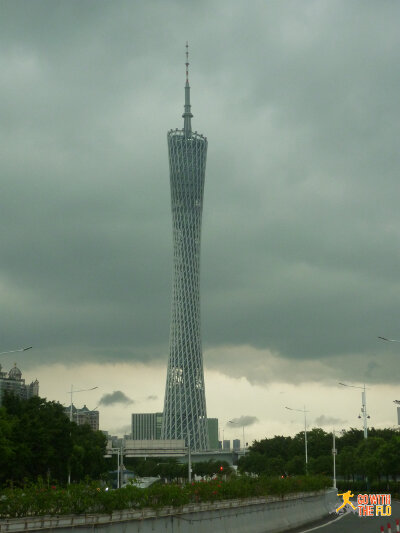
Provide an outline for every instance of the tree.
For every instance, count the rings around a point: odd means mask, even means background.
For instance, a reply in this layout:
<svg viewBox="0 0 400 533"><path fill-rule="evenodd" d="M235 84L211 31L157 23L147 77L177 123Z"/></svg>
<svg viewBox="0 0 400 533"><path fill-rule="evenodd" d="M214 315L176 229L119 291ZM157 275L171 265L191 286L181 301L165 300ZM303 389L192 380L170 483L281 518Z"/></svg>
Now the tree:
<svg viewBox="0 0 400 533"><path fill-rule="evenodd" d="M16 455L15 451L13 447L12 437L13 429L13 419L8 415L6 410L2 406L0 409L0 472L7 470L8 466L14 462Z"/></svg>
<svg viewBox="0 0 400 533"><path fill-rule="evenodd" d="M382 473L386 476L386 481L389 482L389 478L391 475L394 481L396 479L396 475L400 473L400 437L396 436L392 436L391 440L381 445L377 453L378 453Z"/></svg>
<svg viewBox="0 0 400 533"><path fill-rule="evenodd" d="M382 472L383 464L382 466L379 450L385 442L383 438L377 437L369 437L363 440L357 447L357 454L359 458L359 466L363 475L368 477L370 481L376 478L379 480Z"/></svg>
<svg viewBox="0 0 400 533"><path fill-rule="evenodd" d="M231 469L229 464L225 461L209 460L209 461L193 463L192 466L193 473L199 476L213 476L222 472L224 474L231 474Z"/></svg>
<svg viewBox="0 0 400 533"><path fill-rule="evenodd" d="M337 456L337 462L338 472L345 477L348 482L351 476L354 482L355 473L357 472L356 461L357 456L356 449L351 446L345 446L340 452Z"/></svg>
<svg viewBox="0 0 400 533"><path fill-rule="evenodd" d="M320 475L331 476L333 469L333 462L332 455L320 455L317 457L309 457L308 470L309 474Z"/></svg>
<svg viewBox="0 0 400 533"><path fill-rule="evenodd" d="M0 484L10 479L21 484L25 478L29 480L34 480L39 476L63 483L67 482L69 464L72 468L74 479L79 480L87 476L98 478L105 469L105 463L103 457L105 453L106 437L100 432L92 431L89 426L77 426L69 421L61 404L36 397L24 400L13 394L5 394L2 399L3 406L0 416L0 428L5 428L1 433L0 446L4 453L1 459L4 463L0 473ZM5 457L10 457L13 452L16 460L6 462Z"/></svg>
<svg viewBox="0 0 400 533"><path fill-rule="evenodd" d="M305 472L305 460L304 455L297 455L292 458L286 463L286 468L287 474L292 475L303 475Z"/></svg>
<svg viewBox="0 0 400 533"><path fill-rule="evenodd" d="M351 428L350 430L345 431L343 430L341 436L336 438L338 447L343 448L349 446L355 448L363 441L364 437L363 431L355 428Z"/></svg>
<svg viewBox="0 0 400 533"><path fill-rule="evenodd" d="M238 462L238 468L240 472L245 473L263 474L267 474L268 470L268 459L265 455L258 452L251 452L240 458Z"/></svg>

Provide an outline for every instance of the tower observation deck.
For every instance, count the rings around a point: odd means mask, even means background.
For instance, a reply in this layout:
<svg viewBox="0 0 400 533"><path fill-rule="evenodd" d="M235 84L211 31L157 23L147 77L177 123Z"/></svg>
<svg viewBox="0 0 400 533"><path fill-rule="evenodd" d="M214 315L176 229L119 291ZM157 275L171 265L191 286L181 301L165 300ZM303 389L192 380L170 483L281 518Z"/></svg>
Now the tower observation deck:
<svg viewBox="0 0 400 533"><path fill-rule="evenodd" d="M200 324L200 250L203 197L207 149L207 138L191 130L191 120L190 89L188 75L188 54L186 50L186 82L185 86L184 125L182 130L170 130L167 135L168 144L173 232L173 286L170 337L170 348L164 405L164 413L161 433L162 439L184 439L187 446L190 442L191 450L205 450L209 448Z"/></svg>

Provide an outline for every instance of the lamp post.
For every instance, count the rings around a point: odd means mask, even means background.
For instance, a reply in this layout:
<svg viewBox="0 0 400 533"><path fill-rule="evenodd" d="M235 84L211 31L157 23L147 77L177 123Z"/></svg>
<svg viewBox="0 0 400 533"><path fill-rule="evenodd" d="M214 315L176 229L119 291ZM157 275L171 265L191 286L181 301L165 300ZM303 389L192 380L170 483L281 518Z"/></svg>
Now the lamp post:
<svg viewBox="0 0 400 533"><path fill-rule="evenodd" d="M8 354L10 353L23 352L33 348L34 347L30 346L28 347L12 350L1 352L0 351L0 355Z"/></svg>
<svg viewBox="0 0 400 533"><path fill-rule="evenodd" d="M190 432L188 429L187 439L188 437L188 483L191 484L192 479L191 456L191 451L190 436Z"/></svg>
<svg viewBox="0 0 400 533"><path fill-rule="evenodd" d="M337 451L335 445L335 430L332 431L333 439L333 446L332 450L333 460L333 488L336 489L336 459Z"/></svg>
<svg viewBox="0 0 400 533"><path fill-rule="evenodd" d="M73 417L73 393L76 393L90 391L97 389L98 389L98 386L97 386L87 389L74 390L73 387L72 383L71 385L71 391L67 393L70 394L70 420L72 423Z"/></svg>
<svg viewBox="0 0 400 533"><path fill-rule="evenodd" d="M88 389L75 390L74 391L73 386L71 383L71 391L67 393L71 395L70 402L70 422L74 421L73 420L73 414L72 410L73 402L73 393L76 393L89 391L94 390L98 388L98 386L93 387ZM70 484L71 480L71 466L69 463L68 476L68 485ZM71 437L71 433L70 431L70 435Z"/></svg>
<svg viewBox="0 0 400 533"><path fill-rule="evenodd" d="M120 465L122 462L123 452L123 448L113 447L106 449L107 453L104 457L109 458L113 455L117 455L117 488L121 488L121 470Z"/></svg>
<svg viewBox="0 0 400 533"><path fill-rule="evenodd" d="M362 389L362 407L361 409L363 421L364 437L366 440L368 436L367 422L367 419L370 418L367 414L366 405L366 388L364 383L363 387L351 385L340 382L339 381L339 385L346 387ZM368 476L366 476L367 491L369 492L369 483ZM360 414L358 418L361 418Z"/></svg>
<svg viewBox="0 0 400 533"><path fill-rule="evenodd" d="M398 418L397 426L399 426L400 424L400 401L398 400L394 400L393 403L395 403L397 406L397 420Z"/></svg>
<svg viewBox="0 0 400 533"><path fill-rule="evenodd" d="M245 457L246 453L246 449L245 436L244 425L242 425L243 435L243 454ZM237 423L233 420L229 420L228 423L237 426Z"/></svg>
<svg viewBox="0 0 400 533"><path fill-rule="evenodd" d="M293 411L302 412L304 415L304 421L305 449L305 466L306 476L308 473L308 458L307 437L307 422L306 413L310 411L305 410L305 406L304 405L304 409L296 409L285 406L286 409L289 410Z"/></svg>
<svg viewBox="0 0 400 533"><path fill-rule="evenodd" d="M385 337L381 336L378 336L378 339L388 342L400 342L400 340L393 339L389 339Z"/></svg>
<svg viewBox="0 0 400 533"><path fill-rule="evenodd" d="M362 405L361 409L363 421L364 436L365 440L368 437L367 420L371 416L367 415L366 404L366 388L364 383L363 387L351 385L340 382L339 381L339 385L346 387L362 389ZM361 418L360 414L358 418Z"/></svg>

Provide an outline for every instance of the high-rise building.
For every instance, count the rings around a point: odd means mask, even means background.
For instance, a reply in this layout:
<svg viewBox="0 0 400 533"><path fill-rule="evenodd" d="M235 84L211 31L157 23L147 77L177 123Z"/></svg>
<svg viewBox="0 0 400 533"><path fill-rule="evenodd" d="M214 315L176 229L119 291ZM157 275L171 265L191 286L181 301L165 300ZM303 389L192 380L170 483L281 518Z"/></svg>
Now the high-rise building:
<svg viewBox="0 0 400 533"><path fill-rule="evenodd" d="M11 392L23 399L28 399L34 396L39 396L39 383L37 379L29 384L25 384L25 379L23 379L21 370L14 363L14 367L7 373L2 371L2 368L0 364L0 405L1 405L4 392Z"/></svg>
<svg viewBox="0 0 400 533"><path fill-rule="evenodd" d="M230 440L223 440L223 450L226 451L230 451L231 448L231 444Z"/></svg>
<svg viewBox="0 0 400 533"><path fill-rule="evenodd" d="M169 130L167 137L168 143L173 231L173 287L170 338L170 349L167 374L162 431L162 439L184 439L186 444L190 443L192 450L209 450L209 445L200 325L200 246L203 197L207 149L207 140L203 135L192 131L191 120L190 89L188 75L188 54L186 50L186 75L184 112L182 116L184 120L183 130Z"/></svg>
<svg viewBox="0 0 400 533"><path fill-rule="evenodd" d="M236 451L240 450L240 439L233 439L232 444L233 450Z"/></svg>
<svg viewBox="0 0 400 533"><path fill-rule="evenodd" d="M86 405L85 405L80 409L72 405L72 421L79 425L84 425L86 424L90 426L92 430L96 431L99 430L99 411L93 410L88 409ZM71 406L69 406L64 409L65 414L71 419Z"/></svg>
<svg viewBox="0 0 400 533"><path fill-rule="evenodd" d="M163 413L157 412L159 413L136 413L132 414L132 440L152 440L161 438L161 427L162 423Z"/></svg>
<svg viewBox="0 0 400 533"><path fill-rule="evenodd" d="M208 418L207 421L208 425L209 439L209 449L212 450L218 450L218 419L216 418Z"/></svg>

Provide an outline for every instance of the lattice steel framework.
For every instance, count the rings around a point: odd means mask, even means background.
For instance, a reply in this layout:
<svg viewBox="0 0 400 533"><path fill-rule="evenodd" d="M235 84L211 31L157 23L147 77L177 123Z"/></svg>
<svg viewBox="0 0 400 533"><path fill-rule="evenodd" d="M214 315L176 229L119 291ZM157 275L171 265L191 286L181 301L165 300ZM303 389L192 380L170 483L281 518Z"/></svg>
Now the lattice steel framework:
<svg viewBox="0 0 400 533"><path fill-rule="evenodd" d="M163 421L161 433L163 439L183 439L190 444L193 450L209 450L209 441L206 408L202 350L200 328L200 249L202 212L207 146L207 138L191 130L191 121L190 88L188 78L188 58L186 64L186 75L184 117L184 129L169 130L167 137L169 157L172 215L173 223L174 265L169 357L166 386Z"/></svg>

